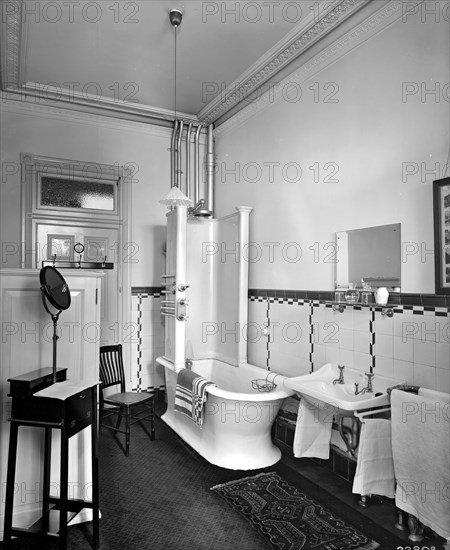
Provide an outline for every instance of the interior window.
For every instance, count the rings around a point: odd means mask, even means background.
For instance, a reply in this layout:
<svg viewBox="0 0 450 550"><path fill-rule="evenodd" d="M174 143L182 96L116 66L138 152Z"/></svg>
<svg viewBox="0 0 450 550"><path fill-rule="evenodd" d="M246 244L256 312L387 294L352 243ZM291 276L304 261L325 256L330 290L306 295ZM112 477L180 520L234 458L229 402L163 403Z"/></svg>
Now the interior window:
<svg viewBox="0 0 450 550"><path fill-rule="evenodd" d="M76 209L91 209L109 211L115 211L115 185L107 183L101 183L94 181L88 181L42 176L40 188L40 202L42 206Z"/></svg>

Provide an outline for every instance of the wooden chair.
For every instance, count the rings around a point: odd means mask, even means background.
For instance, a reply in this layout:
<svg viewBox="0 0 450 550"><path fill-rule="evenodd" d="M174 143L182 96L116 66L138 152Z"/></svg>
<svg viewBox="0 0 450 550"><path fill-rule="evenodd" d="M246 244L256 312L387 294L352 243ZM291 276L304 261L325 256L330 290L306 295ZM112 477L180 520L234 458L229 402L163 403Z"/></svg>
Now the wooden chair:
<svg viewBox="0 0 450 550"><path fill-rule="evenodd" d="M125 380L122 355L122 344L100 347L100 426L125 435L125 456L129 456L130 436L130 429L131 425L145 420L150 422L150 439L154 440L155 434L154 421L155 399L155 392L133 392L125 391ZM113 386L120 386L120 392L109 394L103 390ZM115 426L104 422L110 416L118 416ZM125 429L120 428L123 417L125 421Z"/></svg>

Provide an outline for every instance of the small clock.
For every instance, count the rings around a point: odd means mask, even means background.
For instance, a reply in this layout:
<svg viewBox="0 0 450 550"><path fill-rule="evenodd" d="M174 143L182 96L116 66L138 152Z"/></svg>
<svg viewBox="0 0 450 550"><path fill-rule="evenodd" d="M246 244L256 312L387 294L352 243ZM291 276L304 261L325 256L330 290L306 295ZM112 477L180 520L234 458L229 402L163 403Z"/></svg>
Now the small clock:
<svg viewBox="0 0 450 550"><path fill-rule="evenodd" d="M79 254L81 254L83 253L85 248L83 244L79 242L73 246L74 251Z"/></svg>

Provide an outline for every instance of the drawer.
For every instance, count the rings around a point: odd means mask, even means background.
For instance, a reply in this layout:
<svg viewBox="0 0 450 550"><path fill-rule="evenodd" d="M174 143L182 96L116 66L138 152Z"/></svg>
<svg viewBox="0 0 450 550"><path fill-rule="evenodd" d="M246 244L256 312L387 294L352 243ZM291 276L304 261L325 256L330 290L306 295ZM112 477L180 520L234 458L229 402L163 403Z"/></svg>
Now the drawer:
<svg viewBox="0 0 450 550"><path fill-rule="evenodd" d="M91 424L93 413L92 396L93 390L92 388L88 388L72 396L65 401L66 406L65 409L65 426L70 436Z"/></svg>
<svg viewBox="0 0 450 550"><path fill-rule="evenodd" d="M95 394L96 386L82 390L64 400L45 397L16 397L12 399L11 418L19 421L41 423L51 423L64 425L68 438L91 424L93 417L93 406L92 399Z"/></svg>

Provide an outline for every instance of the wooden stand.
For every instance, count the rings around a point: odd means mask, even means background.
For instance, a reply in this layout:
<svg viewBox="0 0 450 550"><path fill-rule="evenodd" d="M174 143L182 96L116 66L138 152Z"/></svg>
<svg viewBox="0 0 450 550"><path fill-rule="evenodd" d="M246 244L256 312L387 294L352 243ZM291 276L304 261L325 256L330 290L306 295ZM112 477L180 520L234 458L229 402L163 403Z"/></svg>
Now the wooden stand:
<svg viewBox="0 0 450 550"><path fill-rule="evenodd" d="M71 393L70 388L65 392L67 396L56 398L39 396L40 390L47 387L51 369L42 369L10 380L12 403L5 506L4 537L4 547L9 549L11 537L58 541L60 550L67 549L67 523L84 508L93 509L93 549L99 548L99 488L98 484L97 417L97 384L90 387L78 387ZM43 476L42 517L29 528L21 528L12 526L18 434L20 426L43 428L45 434ZM72 436L91 425L92 501L68 498L69 440ZM60 494L58 498L50 495L50 478L52 429L59 429L61 434L60 465ZM65 380L65 368L58 372L58 380Z"/></svg>

